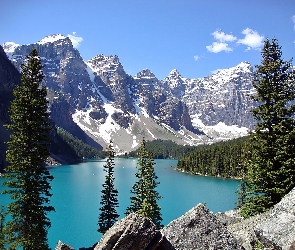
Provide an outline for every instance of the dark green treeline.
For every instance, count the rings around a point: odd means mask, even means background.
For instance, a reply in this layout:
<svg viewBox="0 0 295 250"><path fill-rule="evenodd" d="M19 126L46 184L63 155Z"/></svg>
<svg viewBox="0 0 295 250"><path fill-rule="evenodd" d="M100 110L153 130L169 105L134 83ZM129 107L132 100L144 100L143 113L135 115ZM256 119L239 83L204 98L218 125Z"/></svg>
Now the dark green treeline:
<svg viewBox="0 0 295 250"><path fill-rule="evenodd" d="M198 146L196 150L185 155L179 158L177 166L177 170L186 172L192 174L202 175L217 176L227 178L242 178L246 173L246 166L247 160L250 156L250 151L249 136L232 140L220 142L209 145Z"/></svg>
<svg viewBox="0 0 295 250"><path fill-rule="evenodd" d="M158 139L156 140L150 141L146 141L145 146L146 144L146 149L147 151L152 153L154 158L157 159L177 159L186 154L197 149L197 146L191 146L187 145L185 146L177 144L174 142L170 140L164 140ZM139 152L140 148L135 151L130 152L128 156L131 157L137 157L137 156Z"/></svg>

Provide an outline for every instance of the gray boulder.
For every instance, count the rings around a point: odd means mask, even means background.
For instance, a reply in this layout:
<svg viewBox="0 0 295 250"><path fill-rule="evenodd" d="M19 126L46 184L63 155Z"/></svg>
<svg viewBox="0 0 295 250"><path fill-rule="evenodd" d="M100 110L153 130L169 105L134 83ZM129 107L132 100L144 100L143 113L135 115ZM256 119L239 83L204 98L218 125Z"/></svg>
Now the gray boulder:
<svg viewBox="0 0 295 250"><path fill-rule="evenodd" d="M166 226L161 231L176 249L180 250L199 249L197 250L220 249L243 249L238 243L231 233L227 230L226 226L218 220L216 216L209 211L203 204L200 204L190 210L179 218L173 221Z"/></svg>
<svg viewBox="0 0 295 250"><path fill-rule="evenodd" d="M255 249L255 245L259 242L254 231L255 226L262 222L268 218L268 214L264 213L259 215L253 216L247 219L243 219L239 222L227 225L228 230L231 232L238 241L240 245L241 245L247 250L251 250ZM229 221L231 220L226 220Z"/></svg>
<svg viewBox="0 0 295 250"><path fill-rule="evenodd" d="M254 229L255 234L261 243L266 247L277 249L288 250L291 248L291 244L295 241L295 187L289 194L288 194L277 204L269 211L269 218L261 223L258 224Z"/></svg>
<svg viewBox="0 0 295 250"><path fill-rule="evenodd" d="M74 250L74 248L66 244L59 240L55 248L55 250Z"/></svg>
<svg viewBox="0 0 295 250"><path fill-rule="evenodd" d="M263 245L264 249L277 249L288 250L294 248L295 250L295 187L289 194L288 194L277 204L267 212L253 216L247 219L241 220L237 213L230 215L229 213L221 215L223 216L218 215L219 218L226 217L235 217L230 219L223 219L224 221L229 222L227 226L228 230L232 233L241 245L247 250L251 250L255 249L255 245L259 244ZM240 222L235 222L240 220Z"/></svg>
<svg viewBox="0 0 295 250"><path fill-rule="evenodd" d="M172 246L156 227L154 223L150 220L140 215L135 213L128 214L128 216L117 222L105 233L94 249L97 250L162 250L175 250Z"/></svg>

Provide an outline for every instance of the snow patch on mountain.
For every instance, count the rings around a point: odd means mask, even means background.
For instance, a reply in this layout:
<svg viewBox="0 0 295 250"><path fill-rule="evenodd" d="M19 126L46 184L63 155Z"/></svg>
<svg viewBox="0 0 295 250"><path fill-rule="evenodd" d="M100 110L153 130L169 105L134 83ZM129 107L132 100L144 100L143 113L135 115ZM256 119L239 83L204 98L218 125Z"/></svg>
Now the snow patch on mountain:
<svg viewBox="0 0 295 250"><path fill-rule="evenodd" d="M84 61L87 66L87 68L86 69L89 75L91 81L94 82L95 76L95 72L91 65L91 64L86 61Z"/></svg>
<svg viewBox="0 0 295 250"><path fill-rule="evenodd" d="M137 139L135 135L133 137L131 148L134 149L139 145L139 142L138 144Z"/></svg>
<svg viewBox="0 0 295 250"><path fill-rule="evenodd" d="M241 62L241 63L234 67L227 69L220 70L216 73L212 75L212 79L217 82L221 83L228 82L237 77L239 77L238 73L242 72L245 73L251 73L251 67L250 63L246 62Z"/></svg>
<svg viewBox="0 0 295 250"><path fill-rule="evenodd" d="M136 114L141 114L147 118L149 117L149 115L147 111L144 107L140 107L140 106L142 102L142 100L138 99L134 99L133 101L135 109L136 109Z"/></svg>
<svg viewBox="0 0 295 250"><path fill-rule="evenodd" d="M16 48L20 46L19 44L12 42L4 42L6 43L2 44L2 46L4 50L6 53L10 53L14 52Z"/></svg>
<svg viewBox="0 0 295 250"><path fill-rule="evenodd" d="M194 127L199 129L205 132L205 134L211 137L216 137L216 135L218 139L213 141L226 140L246 136L248 135L249 129L245 127L239 127L236 125L227 125L223 122L220 122L215 125L211 126L208 126L204 124L200 118L201 114L197 114L192 116L192 123Z"/></svg>
<svg viewBox="0 0 295 250"><path fill-rule="evenodd" d="M8 58L12 61L13 59L13 54L16 48L20 46L19 44L12 42L4 42L6 43L2 44L2 46L5 52L6 53Z"/></svg>
<svg viewBox="0 0 295 250"><path fill-rule="evenodd" d="M59 40L65 39L66 37L60 34L53 34L55 35L47 36L38 42L37 43L37 44L41 44L42 45L48 43L52 43Z"/></svg>
<svg viewBox="0 0 295 250"><path fill-rule="evenodd" d="M103 124L99 124L98 122L91 118L90 113L95 110L93 108L89 103L90 108L86 110L76 110L74 114L72 116L74 122L85 131L86 131L91 134L95 137L99 137L103 139L106 143L110 141L112 138L112 132L115 132L121 129L121 128L115 121L112 117L112 115L116 112L122 112L122 111L113 107L112 103L105 103L103 107L107 113L108 115L104 123Z"/></svg>

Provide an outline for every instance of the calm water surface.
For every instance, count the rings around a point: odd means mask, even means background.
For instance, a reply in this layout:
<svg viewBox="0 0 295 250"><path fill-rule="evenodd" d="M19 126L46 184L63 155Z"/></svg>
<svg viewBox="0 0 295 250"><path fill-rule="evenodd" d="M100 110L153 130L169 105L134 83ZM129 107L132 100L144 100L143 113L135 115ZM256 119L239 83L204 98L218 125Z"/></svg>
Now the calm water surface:
<svg viewBox="0 0 295 250"><path fill-rule="evenodd" d="M65 242L77 249L80 247L90 247L102 237L97 231L97 222L99 213L101 190L105 177L105 173L103 170L104 161L89 161L74 165L66 165L50 168L50 172L55 178L52 182L52 192L51 203L55 208L56 212L51 212L49 215L52 225L48 235L50 246L53 250L58 240ZM177 160L156 160L155 170L160 184L157 190L163 198L159 202L162 209L163 224L166 225L172 220L177 218L199 203L205 203L210 210L214 212L230 210L234 208L236 199L236 192L239 182L234 180L224 180L220 178L194 176L178 172L173 170L177 163ZM119 192L118 200L119 204L118 212L122 218L127 207L130 203L130 190L135 182L136 165L137 159L115 159L115 186ZM9 203L9 198L2 195L0 201L0 205ZM4 181L1 177L0 183ZM4 188L0 185L0 190Z"/></svg>

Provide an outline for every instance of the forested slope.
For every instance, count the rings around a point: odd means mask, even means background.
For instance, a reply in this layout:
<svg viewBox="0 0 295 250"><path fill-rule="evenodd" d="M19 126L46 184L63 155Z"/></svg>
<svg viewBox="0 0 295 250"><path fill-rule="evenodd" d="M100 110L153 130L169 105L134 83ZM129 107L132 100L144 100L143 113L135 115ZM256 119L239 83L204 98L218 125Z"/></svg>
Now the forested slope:
<svg viewBox="0 0 295 250"><path fill-rule="evenodd" d="M246 173L245 166L246 161L250 155L249 137L243 137L228 141L220 142L210 145L206 145L198 146L197 149L179 158L177 166L177 170L182 171L193 174L205 175L214 176L218 176L226 178L241 178Z"/></svg>
<svg viewBox="0 0 295 250"><path fill-rule="evenodd" d="M152 152L155 159L165 159L174 158L176 159L196 149L198 147L196 146L185 146L177 144L174 142L170 140L161 140L157 139L159 140L147 141L146 142L146 147L147 151ZM130 152L128 156L131 157L137 157L137 153L139 149L138 150Z"/></svg>

